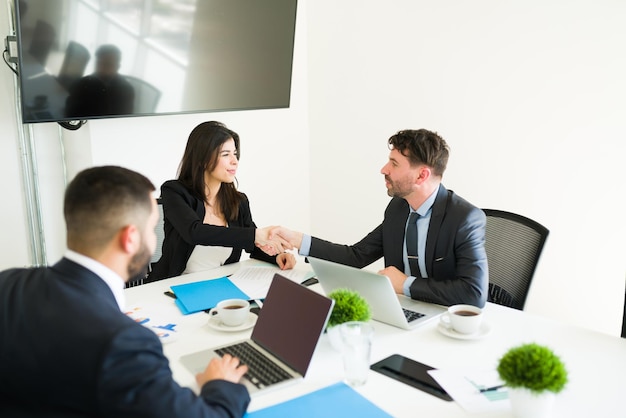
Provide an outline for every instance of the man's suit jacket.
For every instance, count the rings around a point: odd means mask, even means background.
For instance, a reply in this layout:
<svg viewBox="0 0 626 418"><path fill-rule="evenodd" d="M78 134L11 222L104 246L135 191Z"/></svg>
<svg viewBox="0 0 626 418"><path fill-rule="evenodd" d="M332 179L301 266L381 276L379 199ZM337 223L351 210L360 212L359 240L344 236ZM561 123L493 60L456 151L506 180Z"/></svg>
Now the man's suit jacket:
<svg viewBox="0 0 626 418"><path fill-rule="evenodd" d="M486 304L488 289L488 271L487 258L484 246L486 221L484 212L441 185L433 205L426 244L425 255L427 279L417 278L410 287L411 298L445 305L462 304L469 304L481 307ZM371 232L359 242L351 246L336 244L313 237L309 254L314 257L362 268L384 256L385 267L394 266L404 272L403 248L406 223L410 210L407 201L401 198L393 198L386 209L383 223Z"/></svg>
<svg viewBox="0 0 626 418"><path fill-rule="evenodd" d="M50 268L14 269L0 273L0 417L164 417L243 417L250 399L245 386L221 380L208 382L202 387L200 396L196 396L190 389L181 387L174 381L160 341L154 332L137 323L121 312L110 289L104 281L91 271L67 259L63 259Z"/></svg>
<svg viewBox="0 0 626 418"><path fill-rule="evenodd" d="M228 228L203 224L205 213L204 201L194 196L177 180L171 180L164 183L161 187L161 197L164 215L164 230L165 236L162 247L162 257L154 264L146 282L150 282L182 274L191 255L196 245L233 247L233 251L224 264L229 264L239 261L243 250L249 252L252 258L276 264L276 257L271 257L255 246L255 234L256 226L252 218L249 202L245 194L240 204L238 217L234 222L230 222Z"/></svg>

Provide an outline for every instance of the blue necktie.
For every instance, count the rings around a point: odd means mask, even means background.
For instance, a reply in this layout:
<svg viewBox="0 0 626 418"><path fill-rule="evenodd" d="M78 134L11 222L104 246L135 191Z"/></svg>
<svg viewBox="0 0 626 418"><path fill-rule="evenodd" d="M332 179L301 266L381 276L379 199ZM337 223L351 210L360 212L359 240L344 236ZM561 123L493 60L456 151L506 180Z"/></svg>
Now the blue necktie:
<svg viewBox="0 0 626 418"><path fill-rule="evenodd" d="M421 278L421 274L419 269L418 260L418 252L417 229L417 220L420 215L416 212L411 212L407 226L406 235L406 243L407 253L410 270L412 276L419 278Z"/></svg>

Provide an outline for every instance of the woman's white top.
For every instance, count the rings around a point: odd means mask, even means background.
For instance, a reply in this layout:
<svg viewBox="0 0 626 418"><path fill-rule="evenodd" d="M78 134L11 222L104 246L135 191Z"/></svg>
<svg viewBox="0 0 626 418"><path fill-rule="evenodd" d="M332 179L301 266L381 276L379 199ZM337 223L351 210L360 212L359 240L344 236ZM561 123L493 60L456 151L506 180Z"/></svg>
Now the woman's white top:
<svg viewBox="0 0 626 418"><path fill-rule="evenodd" d="M209 270L223 265L234 249L230 247L212 246L196 245L187 263L183 274L187 274L196 272Z"/></svg>

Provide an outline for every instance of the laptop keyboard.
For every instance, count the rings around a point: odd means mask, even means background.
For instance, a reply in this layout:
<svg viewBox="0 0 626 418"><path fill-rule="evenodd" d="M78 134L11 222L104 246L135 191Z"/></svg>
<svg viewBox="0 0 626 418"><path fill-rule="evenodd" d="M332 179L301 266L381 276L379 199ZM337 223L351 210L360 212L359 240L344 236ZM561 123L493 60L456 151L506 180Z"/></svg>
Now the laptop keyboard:
<svg viewBox="0 0 626 418"><path fill-rule="evenodd" d="M229 354L240 359L241 363L248 366L248 371L245 375L251 383L260 389L265 387L289 379L291 375L282 369L247 342L244 342L214 350L221 356L225 354Z"/></svg>
<svg viewBox="0 0 626 418"><path fill-rule="evenodd" d="M409 323L418 319L425 316L425 314L413 311L403 308L402 307L404 315Z"/></svg>

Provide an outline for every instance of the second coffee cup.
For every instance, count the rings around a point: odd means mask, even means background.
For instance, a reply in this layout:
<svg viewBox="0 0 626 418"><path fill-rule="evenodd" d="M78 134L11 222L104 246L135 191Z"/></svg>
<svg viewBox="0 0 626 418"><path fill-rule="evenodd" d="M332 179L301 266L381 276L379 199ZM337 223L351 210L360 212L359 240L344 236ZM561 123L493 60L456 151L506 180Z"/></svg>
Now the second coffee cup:
<svg viewBox="0 0 626 418"><path fill-rule="evenodd" d="M461 305L451 305L448 309L441 317L441 322L443 326L462 334L472 334L477 332L480 328L483 317L483 312L481 308L471 305L459 304Z"/></svg>
<svg viewBox="0 0 626 418"><path fill-rule="evenodd" d="M244 323L248 317L250 309L250 305L248 301L243 299L227 299L219 302L210 312L211 315L217 315L220 320L224 325L233 327L238 326Z"/></svg>

